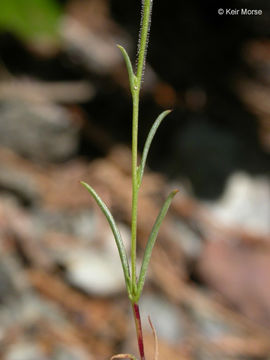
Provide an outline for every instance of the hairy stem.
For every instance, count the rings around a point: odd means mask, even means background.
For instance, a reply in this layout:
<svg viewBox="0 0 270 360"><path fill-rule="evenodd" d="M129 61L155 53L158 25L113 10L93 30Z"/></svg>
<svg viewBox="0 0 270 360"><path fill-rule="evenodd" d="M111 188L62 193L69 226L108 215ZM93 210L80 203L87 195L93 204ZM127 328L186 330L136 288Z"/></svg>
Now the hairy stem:
<svg viewBox="0 0 270 360"><path fill-rule="evenodd" d="M141 81L144 69L146 58L147 49L149 33L150 29L151 17L152 4L153 0L142 0L143 5L142 14L142 15L139 44L138 51L137 76L139 84L138 85L138 89L140 90L141 85Z"/></svg>
<svg viewBox="0 0 270 360"><path fill-rule="evenodd" d="M133 303L132 306L133 310L134 318L136 329L137 338L139 351L141 360L145 360L144 348L143 337L140 314L139 307L138 303Z"/></svg>
<svg viewBox="0 0 270 360"><path fill-rule="evenodd" d="M132 289L135 298L137 291L136 264L137 229L137 220L138 198L138 192L139 188L138 179L138 166L137 162L138 140L138 129L139 107L139 100L142 77L146 54L148 34L149 31L151 14L152 0L143 0L143 9L139 43L138 60L137 73L134 80L134 88L132 89L133 107L132 132L132 209L131 232L131 273Z"/></svg>
<svg viewBox="0 0 270 360"><path fill-rule="evenodd" d="M137 219L138 197L137 174L137 158L138 136L138 125L139 103L139 98L136 90L136 94L133 95L133 115L132 138L132 210L131 233L131 278L132 282L133 294L135 294L137 290L136 283L137 279L136 278L136 254L137 232Z"/></svg>
<svg viewBox="0 0 270 360"><path fill-rule="evenodd" d="M137 71L136 75L134 75L131 92L132 92L133 106L132 133L132 208L131 231L131 279L133 299L137 298L137 288L136 265L137 228L138 193L140 185L139 176L138 178L139 171L137 162L138 142L138 130L139 108L139 101L142 78L145 62L150 24L152 0L142 0L143 8L139 42ZM143 337L140 314L138 303L133 300L132 305L136 329L138 345L141 360L145 360Z"/></svg>

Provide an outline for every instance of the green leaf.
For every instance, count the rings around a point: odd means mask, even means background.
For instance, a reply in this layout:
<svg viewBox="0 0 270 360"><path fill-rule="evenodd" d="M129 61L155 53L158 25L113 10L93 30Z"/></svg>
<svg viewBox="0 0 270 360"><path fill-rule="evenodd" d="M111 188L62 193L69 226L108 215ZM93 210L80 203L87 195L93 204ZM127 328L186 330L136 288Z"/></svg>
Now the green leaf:
<svg viewBox="0 0 270 360"><path fill-rule="evenodd" d="M148 240L145 250L142 264L138 281L138 288L136 296L136 301L138 301L140 297L145 281L145 279L152 252L158 233L163 220L166 215L171 203L173 198L178 191L179 190L173 190L169 195L163 205L158 216L155 222Z"/></svg>
<svg viewBox="0 0 270 360"><path fill-rule="evenodd" d="M128 72L130 85L131 92L133 95L134 89L135 91L136 81L137 79L135 75L134 74L131 62L128 54L124 47L120 46L122 45L117 45L117 46L120 50L122 54L125 61Z"/></svg>
<svg viewBox="0 0 270 360"><path fill-rule="evenodd" d="M137 175L138 187L140 187L142 180L145 166L149 150L153 139L158 128L163 120L171 111L172 110L166 110L159 115L152 126L150 130L144 146L141 162L140 166L139 166Z"/></svg>
<svg viewBox="0 0 270 360"><path fill-rule="evenodd" d="M81 183L87 190L95 200L107 219L115 239L121 261L122 266L126 282L126 285L129 292L129 296L131 296L131 290L130 292L131 286L131 284L129 272L129 266L125 248L122 239L121 235L112 215L108 208L95 191L91 186L86 183L82 181L81 182Z"/></svg>
<svg viewBox="0 0 270 360"><path fill-rule="evenodd" d="M0 30L8 31L13 33L25 40L31 40L38 41L44 39L55 39L57 35L59 20L62 13L61 7L57 1L53 0L1 0L0 11Z"/></svg>

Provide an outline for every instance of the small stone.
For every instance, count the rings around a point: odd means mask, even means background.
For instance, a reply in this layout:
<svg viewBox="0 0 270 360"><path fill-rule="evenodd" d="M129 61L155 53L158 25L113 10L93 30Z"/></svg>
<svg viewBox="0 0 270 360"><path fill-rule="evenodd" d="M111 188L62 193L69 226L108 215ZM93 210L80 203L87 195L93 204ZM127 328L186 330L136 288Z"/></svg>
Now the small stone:
<svg viewBox="0 0 270 360"><path fill-rule="evenodd" d="M25 102L10 102L1 103L0 116L0 144L7 147L20 154L37 161L62 161L68 159L77 151L79 139L78 134L78 129L73 123L69 112L65 109L57 105L47 104L29 104Z"/></svg>
<svg viewBox="0 0 270 360"><path fill-rule="evenodd" d="M174 237L175 241L179 244L184 253L187 258L192 260L196 259L200 256L202 249L202 240L191 228L187 226L187 224L179 219L175 222L175 230L177 233L177 237Z"/></svg>
<svg viewBox="0 0 270 360"><path fill-rule="evenodd" d="M41 209L34 209L32 216L32 220L36 230L40 236L42 235L50 229L51 232L55 232L60 233L67 234L72 236L81 238L83 242L84 241L90 243L94 237L97 231L96 226L97 219L94 212L90 209L86 209L82 211L71 212L65 211L60 212L58 211L52 211Z"/></svg>
<svg viewBox="0 0 270 360"><path fill-rule="evenodd" d="M4 360L50 360L46 357L45 357L41 350L37 345L29 343L23 342L12 345L9 349L9 350L6 354Z"/></svg>
<svg viewBox="0 0 270 360"><path fill-rule="evenodd" d="M211 203L207 203L208 208L214 213L214 216L227 225L239 226L245 229L245 230L255 232L264 235L270 235L270 180L265 176L253 176L243 173L235 173L230 178L227 184L224 195L222 197L219 201Z"/></svg>
<svg viewBox="0 0 270 360"><path fill-rule="evenodd" d="M30 175L19 170L14 167L8 166L0 163L0 184L1 190L9 194L13 194L14 198L18 198L24 205L29 205L35 203L37 203L40 198L39 188L37 183Z"/></svg>
<svg viewBox="0 0 270 360"><path fill-rule="evenodd" d="M91 294L102 296L108 296L123 290L125 286L123 273L120 262L117 258L111 256L111 255L95 249L86 251L81 251L79 250L70 255L67 265L67 278L72 284Z"/></svg>
<svg viewBox="0 0 270 360"><path fill-rule="evenodd" d="M91 360L92 358L90 355L81 349L73 347L69 347L62 345L61 346L57 346L53 353L51 357L51 360Z"/></svg>
<svg viewBox="0 0 270 360"><path fill-rule="evenodd" d="M149 315L156 330L158 337L162 338L172 344L179 344L179 341L184 338L185 335L184 320L181 316L180 310L172 304L165 300L164 298L152 295L144 295L140 302L141 316L144 329L150 326L147 320Z"/></svg>

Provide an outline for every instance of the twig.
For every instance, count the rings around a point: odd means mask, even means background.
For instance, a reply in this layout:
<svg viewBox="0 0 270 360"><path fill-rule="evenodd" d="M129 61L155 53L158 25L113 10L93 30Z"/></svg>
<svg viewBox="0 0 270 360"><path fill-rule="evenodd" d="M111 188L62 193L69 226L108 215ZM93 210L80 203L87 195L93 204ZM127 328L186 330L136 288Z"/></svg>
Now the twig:
<svg viewBox="0 0 270 360"><path fill-rule="evenodd" d="M148 320L152 330L154 338L155 345L154 360L158 360L159 353L158 346L158 341L157 334L155 328L152 323L150 316L148 316Z"/></svg>

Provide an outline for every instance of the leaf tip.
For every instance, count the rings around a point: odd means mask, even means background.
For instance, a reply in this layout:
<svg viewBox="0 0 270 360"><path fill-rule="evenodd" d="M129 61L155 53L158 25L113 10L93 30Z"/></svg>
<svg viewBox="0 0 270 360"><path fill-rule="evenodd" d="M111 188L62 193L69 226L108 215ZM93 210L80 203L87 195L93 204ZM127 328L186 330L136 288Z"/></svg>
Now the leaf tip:
<svg viewBox="0 0 270 360"><path fill-rule="evenodd" d="M119 44L116 44L117 47L121 52L124 57L128 54L127 53L124 47Z"/></svg>
<svg viewBox="0 0 270 360"><path fill-rule="evenodd" d="M165 117L169 115L173 110L174 109L169 109L164 111L163 111L161 115L163 115L163 117Z"/></svg>
<svg viewBox="0 0 270 360"><path fill-rule="evenodd" d="M179 191L180 190L176 189L172 191L171 194L173 196L175 196Z"/></svg>
<svg viewBox="0 0 270 360"><path fill-rule="evenodd" d="M82 181L80 181L80 184L88 190L89 186L86 182Z"/></svg>

